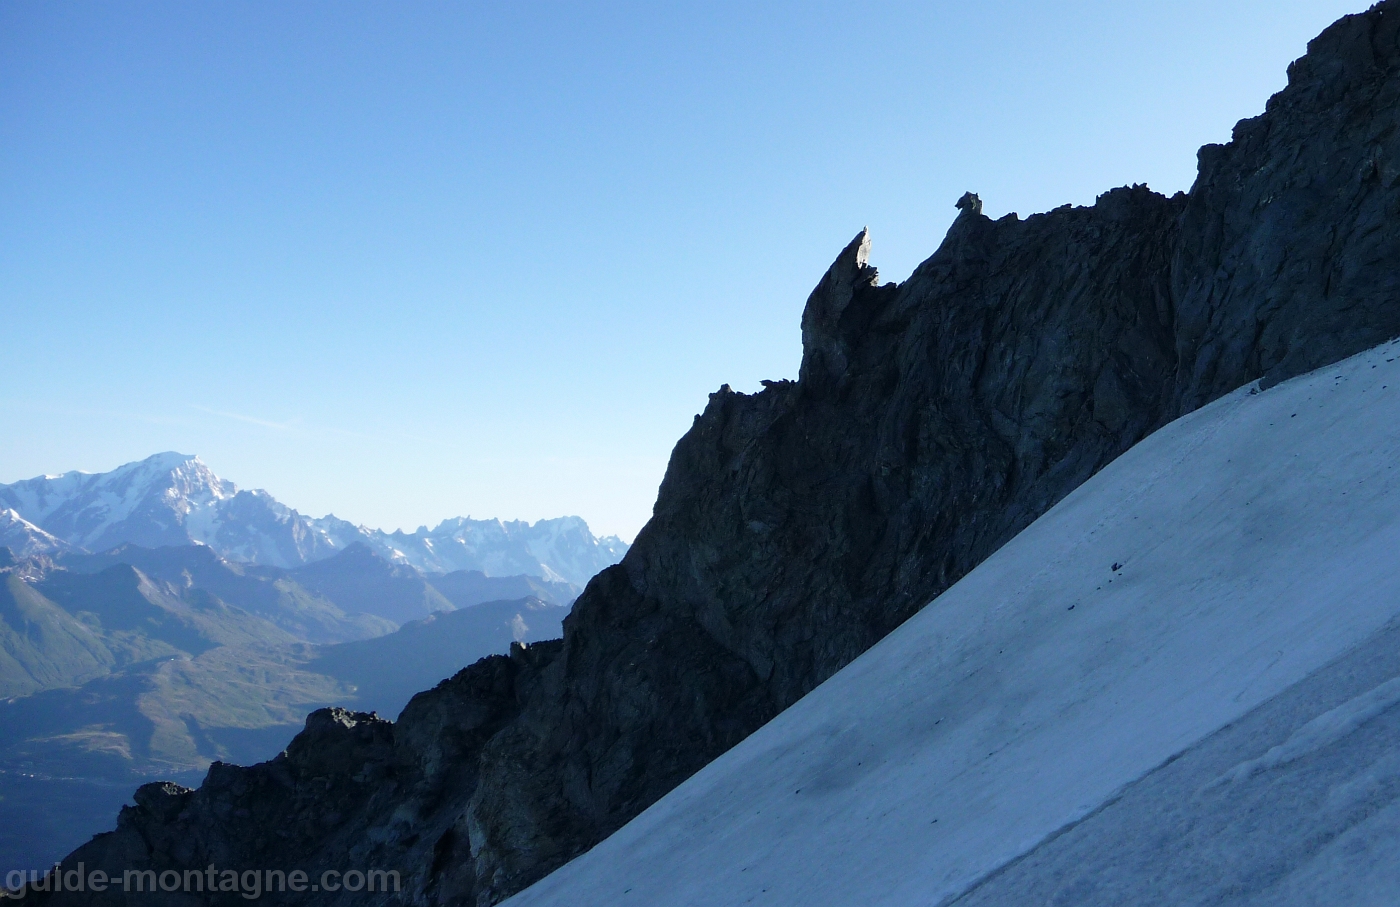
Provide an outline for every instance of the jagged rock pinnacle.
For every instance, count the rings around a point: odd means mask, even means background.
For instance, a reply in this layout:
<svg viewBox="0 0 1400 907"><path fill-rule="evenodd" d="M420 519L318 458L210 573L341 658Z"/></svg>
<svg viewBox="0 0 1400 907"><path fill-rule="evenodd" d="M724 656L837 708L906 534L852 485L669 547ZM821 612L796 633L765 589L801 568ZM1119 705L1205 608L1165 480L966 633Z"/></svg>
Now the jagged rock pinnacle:
<svg viewBox="0 0 1400 907"><path fill-rule="evenodd" d="M863 228L838 256L809 297L802 318L803 359L798 379L810 388L838 379L845 372L847 363L846 346L840 327L843 314L863 288L874 286L878 279L878 272L868 264L870 241L868 228Z"/></svg>

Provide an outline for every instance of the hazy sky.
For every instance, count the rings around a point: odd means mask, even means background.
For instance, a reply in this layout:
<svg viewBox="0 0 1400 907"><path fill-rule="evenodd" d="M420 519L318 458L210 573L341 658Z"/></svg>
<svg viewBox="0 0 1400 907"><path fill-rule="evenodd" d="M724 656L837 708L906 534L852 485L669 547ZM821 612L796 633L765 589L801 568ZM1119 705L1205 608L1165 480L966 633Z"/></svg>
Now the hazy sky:
<svg viewBox="0 0 1400 907"><path fill-rule="evenodd" d="M1167 193L1190 188L1198 145L1227 140L1235 120L1258 114L1310 37L1366 0L1194 0L1175 2L604 3L0 3L0 483L74 468L97 472L166 449L198 454L219 474L306 512L406 530L453 515L533 519L572 513L629 539L647 518L672 445L721 383L749 392L764 378L795 377L800 355L799 316L807 294L843 244L868 223L883 278L901 280L938 245L963 191L979 191L991 216L1091 202L1104 189L1139 181Z"/></svg>

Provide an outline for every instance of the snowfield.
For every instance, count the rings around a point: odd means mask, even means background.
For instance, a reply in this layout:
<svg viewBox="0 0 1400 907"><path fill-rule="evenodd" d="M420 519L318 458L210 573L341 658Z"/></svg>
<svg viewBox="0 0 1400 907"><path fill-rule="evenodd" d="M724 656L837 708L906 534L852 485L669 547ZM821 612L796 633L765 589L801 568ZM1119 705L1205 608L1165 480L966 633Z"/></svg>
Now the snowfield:
<svg viewBox="0 0 1400 907"><path fill-rule="evenodd" d="M848 905L1213 903L1355 905L1400 903L1400 578L1400 345L1390 344L1263 392L1246 387L1160 430L1102 471L885 640L601 844L509 901L510 905Z"/></svg>

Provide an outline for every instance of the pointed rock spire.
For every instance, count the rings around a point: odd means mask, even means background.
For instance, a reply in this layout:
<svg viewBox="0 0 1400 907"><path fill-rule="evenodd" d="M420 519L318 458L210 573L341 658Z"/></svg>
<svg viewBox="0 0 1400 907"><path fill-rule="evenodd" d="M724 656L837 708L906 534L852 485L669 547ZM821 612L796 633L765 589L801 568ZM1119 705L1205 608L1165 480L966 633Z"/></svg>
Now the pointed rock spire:
<svg viewBox="0 0 1400 907"><path fill-rule="evenodd" d="M878 270L868 265L870 240L868 228L863 228L838 256L809 297L802 318L803 357L798 380L809 387L840 379L848 364L846 344L840 333L840 318L860 288L874 286L878 279Z"/></svg>

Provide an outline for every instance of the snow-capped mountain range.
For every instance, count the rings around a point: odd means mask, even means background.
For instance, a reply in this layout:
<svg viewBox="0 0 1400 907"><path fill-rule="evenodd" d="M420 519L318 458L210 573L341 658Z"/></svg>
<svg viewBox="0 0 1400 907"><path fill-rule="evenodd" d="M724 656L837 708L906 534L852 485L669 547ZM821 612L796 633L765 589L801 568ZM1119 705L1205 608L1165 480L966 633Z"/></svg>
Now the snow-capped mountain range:
<svg viewBox="0 0 1400 907"><path fill-rule="evenodd" d="M207 545L229 560L288 567L324 559L359 541L394 562L408 564L426 573L471 569L493 576L525 574L583 585L598 571L620 560L629 546L616 536L596 538L582 518L571 516L530 522L457 518L445 520L434 529L389 532L356 525L331 515L312 519L284 505L262 490L243 490L216 475L197 457L167 451L104 473L71 472L0 485L0 544L23 556L77 549L98 553L126 543L152 547L197 543Z"/></svg>

